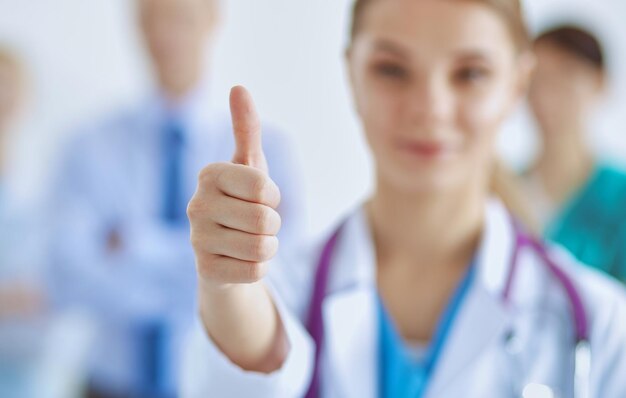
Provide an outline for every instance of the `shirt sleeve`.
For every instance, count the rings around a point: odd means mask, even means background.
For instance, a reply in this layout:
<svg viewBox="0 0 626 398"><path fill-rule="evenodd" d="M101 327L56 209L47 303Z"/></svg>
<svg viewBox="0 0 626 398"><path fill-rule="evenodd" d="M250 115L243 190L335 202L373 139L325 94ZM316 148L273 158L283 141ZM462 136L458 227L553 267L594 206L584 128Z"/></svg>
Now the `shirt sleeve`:
<svg viewBox="0 0 626 398"><path fill-rule="evenodd" d="M214 345L202 327L198 325L187 342L181 377L181 398L197 398L210 396L221 397L257 397L288 398L303 397L308 389L313 370L315 343L301 321L308 312L309 298L312 292L314 265L321 247L321 243L317 242L312 245L304 245L281 251L276 259L272 262L268 276L265 280L283 325L290 348L289 353L282 367L273 373L265 374L245 371L234 364Z"/></svg>
<svg viewBox="0 0 626 398"><path fill-rule="evenodd" d="M289 343L289 352L281 368L269 374L247 371L242 369L233 363L215 346L202 327L198 324L192 334L185 357L182 376L181 397L186 398L202 398L210 396L229 398L243 397L272 398L278 397L285 398L303 397L308 389L313 369L314 353L314 343L308 333L294 314L287 309L277 293L270 285L270 291L273 297Z"/></svg>

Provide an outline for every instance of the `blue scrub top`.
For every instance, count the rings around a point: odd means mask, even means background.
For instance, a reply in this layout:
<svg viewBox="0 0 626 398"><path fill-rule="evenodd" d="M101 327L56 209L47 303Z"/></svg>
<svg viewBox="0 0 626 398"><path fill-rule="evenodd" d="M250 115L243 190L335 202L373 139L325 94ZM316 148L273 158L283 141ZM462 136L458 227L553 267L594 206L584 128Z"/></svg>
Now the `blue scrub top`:
<svg viewBox="0 0 626 398"><path fill-rule="evenodd" d="M439 322L434 337L427 350L427 354L423 361L416 362L410 356L403 340L384 306L382 299L378 296L379 342L379 397L402 398L406 397L417 398L423 396L434 371L454 322L466 296L475 274L475 266L471 265L457 288Z"/></svg>
<svg viewBox="0 0 626 398"><path fill-rule="evenodd" d="M585 185L572 198L563 208L561 212L548 227L545 232L546 238L560 244L566 248L577 258L582 262L609 274L626 283L626 173L613 167L605 165L598 165L594 173Z"/></svg>

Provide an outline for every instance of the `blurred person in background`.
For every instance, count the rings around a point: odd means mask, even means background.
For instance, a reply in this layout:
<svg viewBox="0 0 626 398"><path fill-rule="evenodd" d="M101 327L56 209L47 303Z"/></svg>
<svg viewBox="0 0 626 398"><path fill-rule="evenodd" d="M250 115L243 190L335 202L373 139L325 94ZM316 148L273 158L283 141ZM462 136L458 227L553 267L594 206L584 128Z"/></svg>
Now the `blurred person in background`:
<svg viewBox="0 0 626 398"><path fill-rule="evenodd" d="M9 156L9 143L21 113L24 98L25 86L24 68L18 58L9 50L0 47L0 227L0 289L0 314L3 318L13 312L23 313L30 312L39 306L38 294L31 294L36 288L29 286L32 282L32 268L24 262L32 262L19 257L22 253L14 249L22 243L23 234L15 233L16 229L24 229L23 221L18 218L15 198L7 184ZM19 275L19 280L13 280L9 287L5 285L7 274L14 277Z"/></svg>
<svg viewBox="0 0 626 398"><path fill-rule="evenodd" d="M156 87L153 93L135 107L111 115L79 132L63 157L53 195L52 267L49 275L55 306L80 305L96 314L99 320L97 342L93 353L89 392L90 397L169 397L175 395L179 346L195 315L196 281L186 208L195 188L198 174L208 159L220 161L229 159L235 145L228 113L222 117L209 109L205 62L220 21L220 5L218 0L136 0L138 22L156 78ZM283 205L280 210L285 220L283 235L287 241L296 241L299 233L299 190L289 146L281 133L266 130L266 149L272 175L283 187Z"/></svg>
<svg viewBox="0 0 626 398"><path fill-rule="evenodd" d="M40 319L44 308L42 291L37 267L40 263L36 257L32 243L34 232L30 228L26 209L22 209L7 183L8 173L9 141L13 135L21 115L25 94L25 72L21 61L11 50L0 47L0 396L28 396L28 375L40 350L37 343L41 336L36 330L36 322Z"/></svg>
<svg viewBox="0 0 626 398"><path fill-rule="evenodd" d="M36 205L18 198L10 177L21 178L10 166L12 162L12 141L17 135L19 122L23 119L26 106L27 78L25 68L20 59L13 51L0 47L0 397L23 398L80 398L83 387L85 360L92 333L88 318L80 314L66 311L53 316L49 313L44 284L43 235L40 215Z"/></svg>
<svg viewBox="0 0 626 398"><path fill-rule="evenodd" d="M584 263L589 264L626 282L626 173L593 153L588 143L591 118L604 99L609 83L605 53L601 44L594 34L576 25L564 24L552 28L539 35L534 44L538 62L530 92L529 101L540 131L542 150L535 162L523 177L535 216L546 237L564 246Z"/></svg>

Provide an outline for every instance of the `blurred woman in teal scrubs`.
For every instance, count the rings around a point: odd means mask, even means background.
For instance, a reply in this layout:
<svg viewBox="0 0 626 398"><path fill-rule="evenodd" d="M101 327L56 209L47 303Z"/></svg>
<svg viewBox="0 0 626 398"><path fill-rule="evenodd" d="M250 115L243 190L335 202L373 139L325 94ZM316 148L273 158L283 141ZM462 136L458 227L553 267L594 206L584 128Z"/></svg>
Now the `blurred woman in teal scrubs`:
<svg viewBox="0 0 626 398"><path fill-rule="evenodd" d="M531 197L535 215L546 237L564 246L584 263L592 265L626 282L626 173L618 168L609 164L594 154L587 142L590 117L603 100L608 83L605 55L599 40L591 33L575 25L562 25L546 31L537 38L534 45L537 58L537 67L529 98L530 104L539 128L543 146L538 158L525 176L526 187Z"/></svg>

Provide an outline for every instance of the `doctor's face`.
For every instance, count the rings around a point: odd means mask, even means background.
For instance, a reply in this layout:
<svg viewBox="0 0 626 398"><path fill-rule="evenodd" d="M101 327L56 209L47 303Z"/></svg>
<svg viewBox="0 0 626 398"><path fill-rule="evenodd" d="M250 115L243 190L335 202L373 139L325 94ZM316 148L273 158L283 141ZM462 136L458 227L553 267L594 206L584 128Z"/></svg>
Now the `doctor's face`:
<svg viewBox="0 0 626 398"><path fill-rule="evenodd" d="M202 66L206 53L208 41L216 27L218 19L218 0L138 0L139 22L149 55L162 83L166 85L186 84L188 80L195 79Z"/></svg>
<svg viewBox="0 0 626 398"><path fill-rule="evenodd" d="M502 17L489 7L476 1L428 0L375 0L365 8L359 29L348 52L348 64L356 107L376 162L378 178L401 190L415 192L453 188L465 182L475 183L482 177L487 185L494 153L494 141L499 128L523 93L526 72L511 33Z"/></svg>
<svg viewBox="0 0 626 398"><path fill-rule="evenodd" d="M585 120L596 107L602 98L604 93L605 76L603 71L589 62L578 57L549 42L540 42L535 45L535 51L537 58L537 66L530 87L529 104L544 134L549 133L573 132L577 129L571 123L579 123L584 124Z"/></svg>

